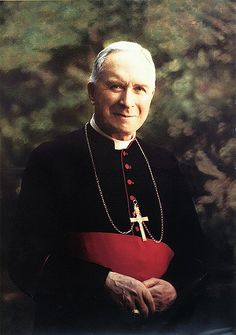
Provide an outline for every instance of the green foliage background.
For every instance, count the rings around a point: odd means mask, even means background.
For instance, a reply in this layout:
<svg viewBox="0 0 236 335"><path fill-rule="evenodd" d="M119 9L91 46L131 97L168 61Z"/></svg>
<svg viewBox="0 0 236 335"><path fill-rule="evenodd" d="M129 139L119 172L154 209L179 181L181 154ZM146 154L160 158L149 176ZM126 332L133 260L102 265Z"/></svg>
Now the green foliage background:
<svg viewBox="0 0 236 335"><path fill-rule="evenodd" d="M87 95L86 85L94 58L98 51L111 42L122 40L137 41L149 49L152 53L158 72L157 93L154 99L149 118L142 130L141 134L174 152L183 165L191 183L193 193L203 228L214 243L232 250L235 243L236 184L235 177L236 130L234 109L235 103L235 37L236 29L235 14L236 8L235 1L209 0L115 0L81 0L77 1L1 1L0 6L0 56L1 127L2 175L2 196L3 200L16 198L20 183L20 177L30 151L40 143L55 136L78 128L88 120L92 111Z"/></svg>

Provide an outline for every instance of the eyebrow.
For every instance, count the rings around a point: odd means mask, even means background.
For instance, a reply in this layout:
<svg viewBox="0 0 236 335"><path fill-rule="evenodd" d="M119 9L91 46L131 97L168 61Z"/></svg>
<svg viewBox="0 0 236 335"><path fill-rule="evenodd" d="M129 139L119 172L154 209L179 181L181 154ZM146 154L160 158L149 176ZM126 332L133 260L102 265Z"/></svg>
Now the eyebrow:
<svg viewBox="0 0 236 335"><path fill-rule="evenodd" d="M126 85L126 81L125 83L121 78L117 77L113 77L109 78L105 81L106 85L108 84L121 83L122 85ZM146 88L150 87L150 85L142 83L134 83L134 86L141 86Z"/></svg>
<svg viewBox="0 0 236 335"><path fill-rule="evenodd" d="M106 78L105 83L111 84L109 83L117 83L117 82L121 83L125 83L121 78L117 77L111 77L107 79Z"/></svg>

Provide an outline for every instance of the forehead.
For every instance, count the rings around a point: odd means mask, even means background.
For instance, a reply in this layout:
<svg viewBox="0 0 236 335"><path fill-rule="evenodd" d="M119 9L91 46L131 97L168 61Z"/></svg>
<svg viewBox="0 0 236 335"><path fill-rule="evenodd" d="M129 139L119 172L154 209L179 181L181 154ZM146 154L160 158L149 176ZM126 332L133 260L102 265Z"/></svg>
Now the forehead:
<svg viewBox="0 0 236 335"><path fill-rule="evenodd" d="M155 85L155 70L153 66L145 56L141 52L125 51L120 51L116 52L113 52L107 56L102 65L101 73L101 78L105 79L111 76L120 78L126 81L143 81L150 85Z"/></svg>

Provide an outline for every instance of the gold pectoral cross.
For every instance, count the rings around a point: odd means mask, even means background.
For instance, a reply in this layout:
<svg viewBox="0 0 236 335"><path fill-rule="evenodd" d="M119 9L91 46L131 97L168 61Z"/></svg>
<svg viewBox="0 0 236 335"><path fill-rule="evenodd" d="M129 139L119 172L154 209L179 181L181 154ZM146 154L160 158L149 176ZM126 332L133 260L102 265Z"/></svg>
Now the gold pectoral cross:
<svg viewBox="0 0 236 335"><path fill-rule="evenodd" d="M148 217L147 216L143 217L142 216L138 205L136 201L134 201L134 213L135 217L134 218L130 218L130 221L131 223L138 222L142 238L143 241L145 241L147 240L143 224L144 221L149 221Z"/></svg>

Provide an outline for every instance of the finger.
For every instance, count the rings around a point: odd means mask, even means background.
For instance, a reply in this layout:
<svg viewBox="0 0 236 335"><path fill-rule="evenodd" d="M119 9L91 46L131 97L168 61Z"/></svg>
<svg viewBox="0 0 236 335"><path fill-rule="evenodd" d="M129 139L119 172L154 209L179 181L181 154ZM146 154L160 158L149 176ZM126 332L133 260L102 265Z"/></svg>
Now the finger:
<svg viewBox="0 0 236 335"><path fill-rule="evenodd" d="M158 298L156 298L154 299L155 305L155 312L161 312L168 309L170 305L170 303L166 301L164 302Z"/></svg>
<svg viewBox="0 0 236 335"><path fill-rule="evenodd" d="M161 307L163 303L162 301L162 297L160 295L156 295L154 296L153 297L153 298L155 306L155 312L160 310Z"/></svg>
<svg viewBox="0 0 236 335"><path fill-rule="evenodd" d="M156 311L161 312L166 310L174 303L175 299L173 299L170 297L169 297L158 296L154 297L154 299Z"/></svg>
<svg viewBox="0 0 236 335"><path fill-rule="evenodd" d="M150 289L150 294L151 292L155 305L155 310L157 311L162 310L162 307L165 306L169 306L171 301L171 296L168 294L164 294L156 289Z"/></svg>
<svg viewBox="0 0 236 335"><path fill-rule="evenodd" d="M169 292L165 293L156 291L157 290L153 290L151 293L154 300L154 301L157 300L163 303L165 303L165 304L175 300L176 296L173 296L173 294Z"/></svg>
<svg viewBox="0 0 236 335"><path fill-rule="evenodd" d="M152 296L155 302L156 301L161 301L167 296L163 295L163 293L159 286L155 286L151 288L150 287L149 291Z"/></svg>
<svg viewBox="0 0 236 335"><path fill-rule="evenodd" d="M169 283L165 282L166 283L161 283L160 281L160 284L154 286L149 289L152 295L158 294L158 293L164 296L176 297L177 296L175 288Z"/></svg>
<svg viewBox="0 0 236 335"><path fill-rule="evenodd" d="M154 299L155 309L155 313L158 309L159 302L158 299Z"/></svg>
<svg viewBox="0 0 236 335"><path fill-rule="evenodd" d="M130 296L127 296L125 295L122 300L123 300L122 302L123 308L129 312L133 312L136 308L137 309L136 307L134 298Z"/></svg>
<svg viewBox="0 0 236 335"><path fill-rule="evenodd" d="M140 317L141 314L143 314L140 307L138 303L135 303L135 300L134 302L130 296L130 299L127 300L126 306L126 310L130 313L131 313L133 317L138 318L136 317Z"/></svg>
<svg viewBox="0 0 236 335"><path fill-rule="evenodd" d="M147 306L142 298L140 298L136 300L136 305L137 309L141 312L139 313L146 318L148 317L149 313L149 311L148 306Z"/></svg>
<svg viewBox="0 0 236 335"><path fill-rule="evenodd" d="M149 313L152 314L155 312L155 303L152 295L148 289L146 289L143 293L143 300L145 304L148 308Z"/></svg>
<svg viewBox="0 0 236 335"><path fill-rule="evenodd" d="M153 278L155 277L148 279L144 281L143 280L143 285L144 283L145 287L150 288L158 284L159 284L160 280L157 278Z"/></svg>

